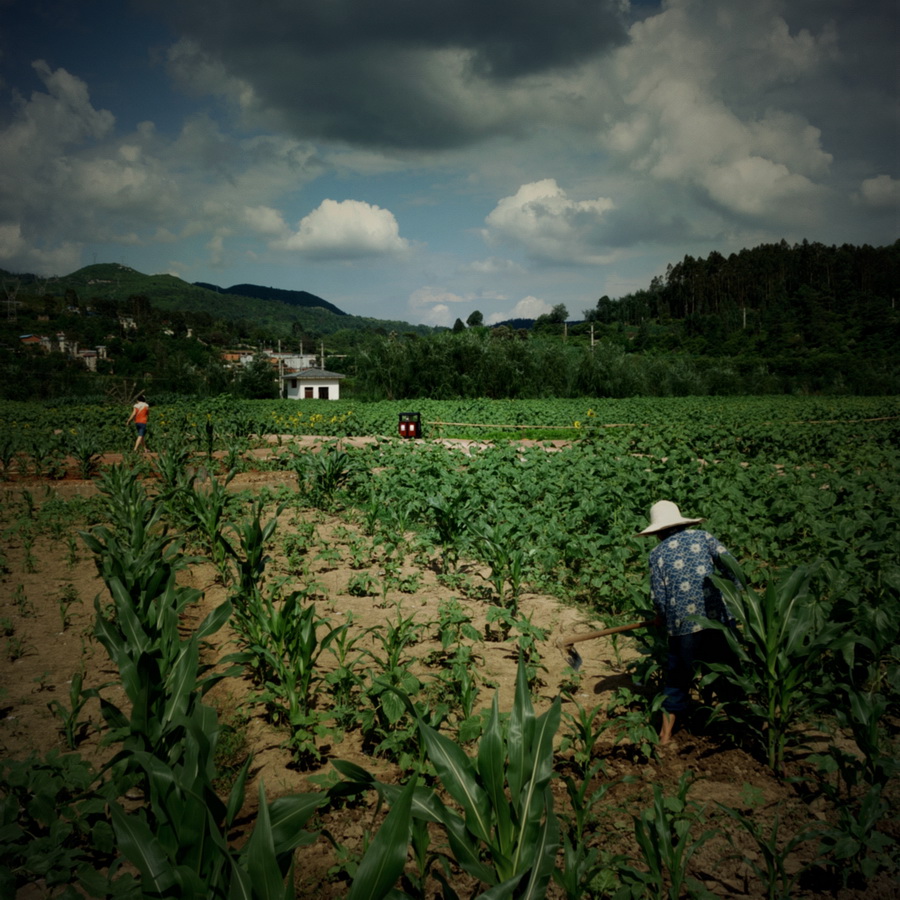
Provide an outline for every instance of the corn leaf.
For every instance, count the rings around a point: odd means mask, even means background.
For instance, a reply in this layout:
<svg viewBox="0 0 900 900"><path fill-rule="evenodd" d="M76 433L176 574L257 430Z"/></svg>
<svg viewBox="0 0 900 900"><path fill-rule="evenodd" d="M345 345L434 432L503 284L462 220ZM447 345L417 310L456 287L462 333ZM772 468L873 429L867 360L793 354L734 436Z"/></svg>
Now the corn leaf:
<svg viewBox="0 0 900 900"><path fill-rule="evenodd" d="M119 850L140 872L145 893L148 888L162 897L176 884L167 855L145 821L134 815L128 815L118 804L114 803L110 807L110 814Z"/></svg>
<svg viewBox="0 0 900 900"><path fill-rule="evenodd" d="M291 851L298 846L313 842L318 836L314 833L307 833L302 830L308 821L317 810L327 803L327 796L322 794L297 794L276 799L269 807L269 813L273 843L276 854L280 855Z"/></svg>
<svg viewBox="0 0 900 900"><path fill-rule="evenodd" d="M527 682L524 664L520 657L517 675L514 704L509 719L508 745L509 759L508 782L512 797L519 797L525 782L529 765L529 756L531 752L532 732L534 721L534 713Z"/></svg>
<svg viewBox="0 0 900 900"><path fill-rule="evenodd" d="M259 807L255 826L243 854L253 887L254 895L263 900L288 900L293 892L291 885L285 885L285 879L278 864L268 807L265 797L264 785L261 780L259 790Z"/></svg>
<svg viewBox="0 0 900 900"><path fill-rule="evenodd" d="M412 824L411 806L415 785L415 779L411 779L386 817L360 863L348 896L348 900L381 900L393 886L401 875L406 862Z"/></svg>
<svg viewBox="0 0 900 900"><path fill-rule="evenodd" d="M476 773L471 761L459 746L420 720L419 726L430 759L445 789L464 809L467 826L475 836L486 842L490 841L490 801L484 789L479 785Z"/></svg>

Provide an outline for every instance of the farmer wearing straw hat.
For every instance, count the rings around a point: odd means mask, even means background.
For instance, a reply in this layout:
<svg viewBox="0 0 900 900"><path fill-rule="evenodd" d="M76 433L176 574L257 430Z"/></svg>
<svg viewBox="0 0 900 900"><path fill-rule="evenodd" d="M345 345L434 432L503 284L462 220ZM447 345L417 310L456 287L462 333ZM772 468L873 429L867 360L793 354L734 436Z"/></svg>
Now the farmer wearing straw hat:
<svg viewBox="0 0 900 900"><path fill-rule="evenodd" d="M696 617L705 617L734 626L734 620L724 604L721 593L708 577L717 571L718 560L729 552L718 540L706 531L689 528L705 520L683 517L675 503L663 499L650 508L650 523L638 536L654 535L660 540L649 556L652 599L658 614L657 622L667 628L668 647L660 744L667 744L671 739L677 716L688 710L690 689L698 662L731 662L731 654L725 634L717 629L703 627Z"/></svg>

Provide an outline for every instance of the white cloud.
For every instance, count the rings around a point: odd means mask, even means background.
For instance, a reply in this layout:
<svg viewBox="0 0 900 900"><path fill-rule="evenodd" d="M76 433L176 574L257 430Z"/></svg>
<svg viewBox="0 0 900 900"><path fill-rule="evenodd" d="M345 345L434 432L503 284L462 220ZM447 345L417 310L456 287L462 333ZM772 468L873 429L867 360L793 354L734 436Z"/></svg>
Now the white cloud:
<svg viewBox="0 0 900 900"><path fill-rule="evenodd" d="M436 327L450 327L454 324L457 317L453 314L448 306L441 303L439 303L431 307L423 309L417 320L424 324Z"/></svg>
<svg viewBox="0 0 900 900"><path fill-rule="evenodd" d="M515 195L501 199L485 220L488 227L483 233L488 242L510 242L522 246L529 256L539 260L585 264L599 264L608 260L593 247L591 239L595 234L605 213L615 208L613 202L607 198L577 201L573 199L551 178L520 186Z"/></svg>
<svg viewBox="0 0 900 900"><path fill-rule="evenodd" d="M415 290L410 294L409 305L411 309L419 309L437 305L441 305L446 309L448 304L470 302L476 298L472 295L466 296L461 296L452 292L430 286L425 286Z"/></svg>
<svg viewBox="0 0 900 900"><path fill-rule="evenodd" d="M275 236L284 235L289 229L281 213L272 207L264 206L257 206L253 207L244 207L242 219L254 232L264 235Z"/></svg>
<svg viewBox="0 0 900 900"><path fill-rule="evenodd" d="M397 220L389 210L357 200L338 201L327 199L299 222L296 232L272 243L274 249L295 252L314 259L357 259L369 257L402 255L410 249L410 242L400 236Z"/></svg>
<svg viewBox="0 0 900 900"><path fill-rule="evenodd" d="M486 324L491 325L510 319L537 319L540 315L549 314L552 310L552 306L545 301L530 295L520 300L509 312L494 312L485 317Z"/></svg>
<svg viewBox="0 0 900 900"><path fill-rule="evenodd" d="M900 210L900 180L895 179L888 175L882 174L863 181L860 187L859 198L865 206L876 209L889 209Z"/></svg>
<svg viewBox="0 0 900 900"><path fill-rule="evenodd" d="M519 264L512 260L493 256L480 260L476 260L470 263L465 269L479 275L505 275L515 273L519 273L523 271L523 267Z"/></svg>

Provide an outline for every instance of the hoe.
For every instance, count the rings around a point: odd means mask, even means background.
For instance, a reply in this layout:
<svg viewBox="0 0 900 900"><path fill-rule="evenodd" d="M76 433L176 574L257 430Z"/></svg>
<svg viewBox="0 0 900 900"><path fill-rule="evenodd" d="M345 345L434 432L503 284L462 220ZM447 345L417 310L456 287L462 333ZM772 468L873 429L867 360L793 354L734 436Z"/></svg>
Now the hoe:
<svg viewBox="0 0 900 900"><path fill-rule="evenodd" d="M585 633L565 635L557 639L557 646L566 657L566 661L571 668L578 671L583 663L583 659L573 645L577 643L619 633L652 626L656 624L656 620L649 620L640 622L606 628Z"/></svg>

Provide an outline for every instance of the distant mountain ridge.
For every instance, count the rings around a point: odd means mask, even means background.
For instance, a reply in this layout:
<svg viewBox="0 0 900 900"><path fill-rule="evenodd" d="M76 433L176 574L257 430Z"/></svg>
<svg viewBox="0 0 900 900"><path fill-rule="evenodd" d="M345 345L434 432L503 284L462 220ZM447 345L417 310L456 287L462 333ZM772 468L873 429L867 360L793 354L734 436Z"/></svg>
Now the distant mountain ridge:
<svg viewBox="0 0 900 900"><path fill-rule="evenodd" d="M310 308L321 308L340 316L347 316L348 314L333 304L307 291L281 289L251 284L240 284L225 288L213 284L201 282L194 282L195 286L223 294L228 294L265 300L272 300L292 306Z"/></svg>
<svg viewBox="0 0 900 900"><path fill-rule="evenodd" d="M287 337L300 331L307 334L328 335L340 331L413 333L422 336L434 333L435 327L402 321L378 319L349 314L322 298L305 291L280 289L244 284L223 288L213 284L190 283L170 274L147 275L121 263L95 263L64 276L40 277L30 273L13 273L0 269L0 276L8 290L14 285L22 286L24 294L40 284L42 294L64 295L71 291L73 300L89 304L94 298L111 299L123 304L134 296L144 296L150 300L154 308L167 312L202 313L233 322L249 323L274 335Z"/></svg>

